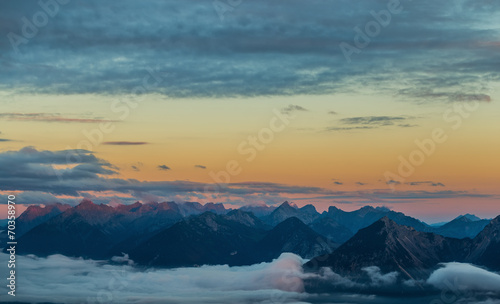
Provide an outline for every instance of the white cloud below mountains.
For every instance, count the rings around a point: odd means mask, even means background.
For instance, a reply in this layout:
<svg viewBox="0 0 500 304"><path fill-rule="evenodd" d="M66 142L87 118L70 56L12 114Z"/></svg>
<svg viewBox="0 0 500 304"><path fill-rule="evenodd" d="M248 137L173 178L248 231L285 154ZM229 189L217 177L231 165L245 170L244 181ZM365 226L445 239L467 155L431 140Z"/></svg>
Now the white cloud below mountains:
<svg viewBox="0 0 500 304"><path fill-rule="evenodd" d="M144 270L134 267L126 255L115 259L116 264L112 265L99 261L70 258L60 255L53 255L46 258L40 258L33 256L17 256L18 290L15 300L36 303L46 302L67 303L215 303L219 304L232 303L318 303L343 302L348 298L350 303L394 303L398 300L370 294L364 294L362 288L372 286L397 286L397 273L382 274L377 266L372 266L365 270L371 280L367 285L346 278L325 269L318 274L306 273L302 270L303 259L291 253L285 253L272 262L239 267L230 267L226 265L204 266L195 268L153 269ZM500 291L500 275L485 270L468 264L448 263L433 273L427 281L427 287L433 286L444 291L456 292L455 288L460 291L457 303L497 303L494 296ZM305 292L305 282L309 279L316 279L341 287L333 294L309 294ZM487 297L477 301L468 291L479 290L487 293ZM352 291L343 294L342 287ZM7 256L2 253L2 260L7 260ZM329 302L324 301L332 297L336 299ZM361 293L352 292L354 289Z"/></svg>

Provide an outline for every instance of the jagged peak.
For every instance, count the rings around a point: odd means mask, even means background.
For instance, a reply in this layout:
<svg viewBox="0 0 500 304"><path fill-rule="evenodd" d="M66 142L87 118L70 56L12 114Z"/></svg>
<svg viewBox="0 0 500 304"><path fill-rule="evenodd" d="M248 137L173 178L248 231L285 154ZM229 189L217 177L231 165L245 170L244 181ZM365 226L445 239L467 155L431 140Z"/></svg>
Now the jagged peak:
<svg viewBox="0 0 500 304"><path fill-rule="evenodd" d="M407 226L397 224L395 221L391 220L388 216L385 216L380 219L371 225L366 228L375 227L380 227L380 229L385 230L389 232L396 231L403 229L412 228Z"/></svg>
<svg viewBox="0 0 500 304"><path fill-rule="evenodd" d="M306 205L301 208L300 209L304 211L318 212L317 211L317 210L314 205L310 204L308 204Z"/></svg>
<svg viewBox="0 0 500 304"><path fill-rule="evenodd" d="M79 207L95 206L97 205L93 203L90 199L86 198L85 198L76 206Z"/></svg>
<svg viewBox="0 0 500 304"><path fill-rule="evenodd" d="M374 210L375 208L373 206L367 205L362 207L358 210Z"/></svg>
<svg viewBox="0 0 500 304"><path fill-rule="evenodd" d="M473 214L467 213L468 214L461 215L456 218L455 219L455 220L462 219L462 220L465 219L471 222L475 221L479 221L482 219Z"/></svg>
<svg viewBox="0 0 500 304"><path fill-rule="evenodd" d="M108 205L102 204L98 205L94 203L89 199L84 199L74 208L77 210L101 210L105 209L114 210L114 208Z"/></svg>
<svg viewBox="0 0 500 304"><path fill-rule="evenodd" d="M392 211L389 207L385 206L377 206L379 207L375 207L375 210L386 212L390 212Z"/></svg>
<svg viewBox="0 0 500 304"><path fill-rule="evenodd" d="M298 209L297 205L296 205L293 203L291 203L287 201L283 202L277 209L285 209L283 208L290 209Z"/></svg>
<svg viewBox="0 0 500 304"><path fill-rule="evenodd" d="M331 213L335 213L341 211L343 212L344 211L340 209L335 206L329 206L328 211L326 212Z"/></svg>

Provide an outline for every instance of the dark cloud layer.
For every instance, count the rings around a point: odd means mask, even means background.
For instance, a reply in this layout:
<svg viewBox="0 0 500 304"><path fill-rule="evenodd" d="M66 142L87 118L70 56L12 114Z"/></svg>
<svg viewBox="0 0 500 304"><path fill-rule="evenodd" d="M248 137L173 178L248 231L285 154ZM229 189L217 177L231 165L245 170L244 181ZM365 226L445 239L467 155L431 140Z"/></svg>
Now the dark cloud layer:
<svg viewBox="0 0 500 304"><path fill-rule="evenodd" d="M262 0L246 1L225 13L222 22L211 1L198 0L180 1L131 1L90 0L72 1L59 7L59 11L31 36L13 49L11 33L22 36L23 16L32 21L34 14L42 10L37 1L1 1L0 6L0 88L24 92L61 94L84 93L131 93L134 87L141 85L145 76L151 75L160 83L147 89L171 97L201 97L324 94L338 92L382 92L410 100L452 100L469 99L489 101L488 83L499 80L500 55L496 22L499 16L500 2L485 0L431 1L402 1L403 13L392 15L391 22L358 53L353 55L349 64L338 45L343 42L354 44L356 26L361 28L374 19L371 13L386 9L388 1L310 0L274 1Z"/></svg>
<svg viewBox="0 0 500 304"><path fill-rule="evenodd" d="M336 191L319 187L301 186L264 182L244 182L224 184L216 183L206 183L187 181L140 181L133 179L127 179L119 177L119 169L108 162L98 158L91 152L85 150L41 151L29 146L17 151L9 151L0 153L0 168L14 168L0 171L0 190L7 191L22 191L26 193L26 199L23 204L50 202L54 201L54 195L67 195L75 198L84 196L100 202L107 203L115 199L121 200L119 196L113 197L94 197L93 192L111 192L130 195L130 200L138 199L147 201L168 199L183 201L189 198L200 200L226 199L226 203L247 204L257 201L272 204L280 203L292 196L294 200L329 200L350 199L354 200L365 199L387 203L396 203L421 199L467 197L483 198L494 196L489 194L471 193L463 191L403 191L393 192L389 190L345 191ZM133 170L140 170L144 166L140 163L131 165ZM161 164L157 170L169 171L170 167ZM343 182L333 180L339 185Z"/></svg>

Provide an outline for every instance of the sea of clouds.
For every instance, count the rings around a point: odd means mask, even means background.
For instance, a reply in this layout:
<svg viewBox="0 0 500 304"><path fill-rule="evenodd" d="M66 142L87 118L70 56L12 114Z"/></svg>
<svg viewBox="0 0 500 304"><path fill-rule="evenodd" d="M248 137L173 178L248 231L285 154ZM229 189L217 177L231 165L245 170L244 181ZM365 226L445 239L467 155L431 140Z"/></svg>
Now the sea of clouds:
<svg viewBox="0 0 500 304"><path fill-rule="evenodd" d="M222 304L228 303L260 303L264 304L295 303L424 303L434 304L451 303L500 304L500 275L469 264L455 263L442 264L426 281L405 281L398 272L382 273L379 267L373 266L362 269L368 279L362 282L343 277L326 268L317 273L305 273L302 267L305 260L298 256L290 253L283 253L279 258L271 262L239 267L232 267L221 265L168 269L145 269L137 266L125 255L113 258L111 262L90 260L54 255L44 258L33 256L18 256L16 261L17 287L17 296L5 300L34 303L212 303ZM403 284L406 288L425 289L421 296L403 299L400 295L387 296L387 290L400 290ZM334 286L335 292L329 293L310 291L307 286L310 281L322 282ZM7 278L6 267L2 267L2 274ZM2 261L7 261L7 255L2 253ZM377 290L385 292L377 295Z"/></svg>

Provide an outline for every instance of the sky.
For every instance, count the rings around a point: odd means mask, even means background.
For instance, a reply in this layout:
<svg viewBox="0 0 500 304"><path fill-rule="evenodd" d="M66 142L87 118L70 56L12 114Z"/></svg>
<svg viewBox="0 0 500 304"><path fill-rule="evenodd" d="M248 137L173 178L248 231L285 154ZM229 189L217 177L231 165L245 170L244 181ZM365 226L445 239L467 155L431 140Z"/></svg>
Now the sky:
<svg viewBox="0 0 500 304"><path fill-rule="evenodd" d="M313 203L320 212L332 205L351 211L365 205L386 206L430 222L448 220L466 212L489 218L499 215L500 183L499 136L500 4L491 0L425 1L335 1L331 0L291 1L248 0L236 1L83 1L7 1L0 3L0 194L16 194L19 205L48 204L57 201L75 204L85 196L99 203L123 203L174 200L224 203L229 209L250 204L276 205L288 199L300 206Z"/></svg>

